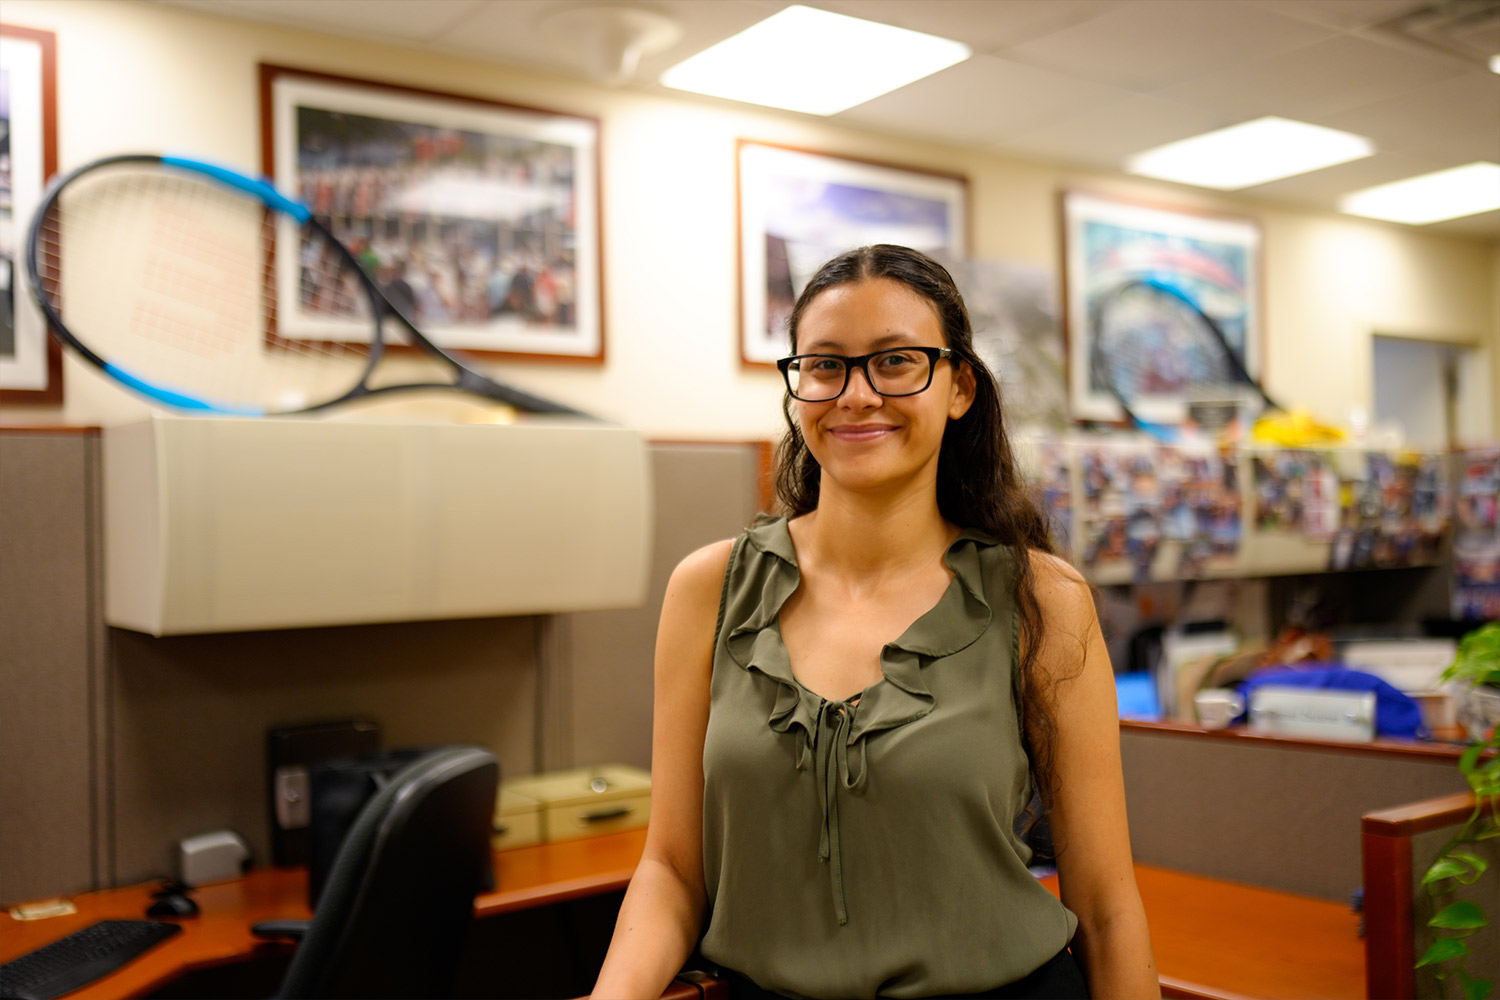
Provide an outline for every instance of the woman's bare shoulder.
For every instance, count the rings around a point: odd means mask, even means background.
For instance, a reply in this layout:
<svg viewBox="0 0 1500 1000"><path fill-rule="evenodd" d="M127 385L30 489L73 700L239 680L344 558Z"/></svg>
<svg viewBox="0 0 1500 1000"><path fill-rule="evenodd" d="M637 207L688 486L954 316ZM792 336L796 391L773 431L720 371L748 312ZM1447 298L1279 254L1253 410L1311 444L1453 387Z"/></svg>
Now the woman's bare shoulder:
<svg viewBox="0 0 1500 1000"><path fill-rule="evenodd" d="M1035 596L1046 626L1080 627L1087 628L1097 621L1092 588L1080 572L1065 559L1037 549L1029 549L1029 555Z"/></svg>
<svg viewBox="0 0 1500 1000"><path fill-rule="evenodd" d="M696 589L708 586L717 597L736 539L724 539L704 546L690 553L679 562L672 575L673 584Z"/></svg>

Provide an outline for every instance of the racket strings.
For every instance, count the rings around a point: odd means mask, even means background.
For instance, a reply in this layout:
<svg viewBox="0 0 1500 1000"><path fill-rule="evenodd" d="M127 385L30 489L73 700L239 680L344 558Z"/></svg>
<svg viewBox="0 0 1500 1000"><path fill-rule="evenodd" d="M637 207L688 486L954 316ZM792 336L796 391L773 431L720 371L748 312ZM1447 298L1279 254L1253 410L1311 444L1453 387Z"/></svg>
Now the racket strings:
<svg viewBox="0 0 1500 1000"><path fill-rule="evenodd" d="M71 333L108 363L156 387L234 408L280 411L299 409L338 398L357 382L368 365L374 308L352 268L326 252L303 269L303 280L334 292L317 303L355 327L364 344L281 335L277 313L277 278L273 248L298 242L277 232L274 215L258 202L200 179L132 163L82 175L64 189L41 222L37 250L44 275L43 291Z"/></svg>
<svg viewBox="0 0 1500 1000"><path fill-rule="evenodd" d="M1226 349L1201 314L1177 297L1146 286L1133 286L1117 293L1102 306L1096 332L1102 378L1128 401L1153 397L1186 398L1232 393L1240 380Z"/></svg>

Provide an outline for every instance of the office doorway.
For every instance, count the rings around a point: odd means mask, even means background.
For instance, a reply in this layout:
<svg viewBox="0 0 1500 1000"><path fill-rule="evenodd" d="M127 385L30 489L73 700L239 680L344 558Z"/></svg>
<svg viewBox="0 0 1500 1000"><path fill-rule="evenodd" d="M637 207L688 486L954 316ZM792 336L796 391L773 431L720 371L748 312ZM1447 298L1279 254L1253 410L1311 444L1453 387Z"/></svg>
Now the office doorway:
<svg viewBox="0 0 1500 1000"><path fill-rule="evenodd" d="M1375 426L1394 422L1402 428L1407 446L1419 449L1443 450L1490 440L1491 391L1488 354L1483 348L1441 341L1417 339L1377 334L1373 338L1372 420Z"/></svg>

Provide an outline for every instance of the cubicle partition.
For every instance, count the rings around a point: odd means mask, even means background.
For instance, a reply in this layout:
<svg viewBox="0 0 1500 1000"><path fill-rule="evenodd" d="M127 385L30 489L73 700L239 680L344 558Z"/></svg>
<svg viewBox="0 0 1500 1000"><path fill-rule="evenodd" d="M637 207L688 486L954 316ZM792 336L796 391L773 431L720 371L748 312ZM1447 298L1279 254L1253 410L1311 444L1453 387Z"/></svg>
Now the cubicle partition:
<svg viewBox="0 0 1500 1000"><path fill-rule="evenodd" d="M760 497L765 447L758 444L659 444L648 447L655 525L647 596L640 607L619 610L156 637L103 624L100 436L95 429L2 429L0 433L0 755L0 903L137 882L173 872L178 839L226 827L244 835L257 862L270 858L264 735L269 727L335 718L364 717L380 722L386 747L463 741L493 748L506 776L607 760L649 766L652 646L665 577L680 558L699 545L737 533L752 518Z"/></svg>
<svg viewBox="0 0 1500 1000"><path fill-rule="evenodd" d="M1122 749L1133 852L1136 862L1346 903L1363 884L1359 849L1363 814L1420 799L1463 791L1467 787L1456 767L1459 748L1404 743L1342 744L1285 739L1159 723L1122 722Z"/></svg>

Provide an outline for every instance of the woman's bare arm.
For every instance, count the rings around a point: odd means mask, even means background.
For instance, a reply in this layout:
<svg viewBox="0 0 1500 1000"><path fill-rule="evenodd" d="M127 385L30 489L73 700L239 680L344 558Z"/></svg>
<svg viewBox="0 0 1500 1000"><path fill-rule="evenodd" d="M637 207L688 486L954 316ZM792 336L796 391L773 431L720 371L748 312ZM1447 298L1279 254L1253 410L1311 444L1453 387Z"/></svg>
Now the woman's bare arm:
<svg viewBox="0 0 1500 1000"><path fill-rule="evenodd" d="M705 904L702 864L703 747L709 709L714 634L722 582L733 542L723 540L686 556L671 576L664 599L655 652L651 817L643 856L625 896L606 959L592 995L602 1000L657 999L679 970L698 941Z"/></svg>
<svg viewBox="0 0 1500 1000"><path fill-rule="evenodd" d="M1032 564L1044 624L1037 664L1045 683L1052 688L1054 803L1048 820L1057 856L1061 899L1080 921L1072 947L1083 965L1092 996L1115 998L1160 997L1160 988L1145 915L1135 880L1129 840L1119 741L1118 713L1113 673L1088 585L1070 565L1043 553L1033 553Z"/></svg>

